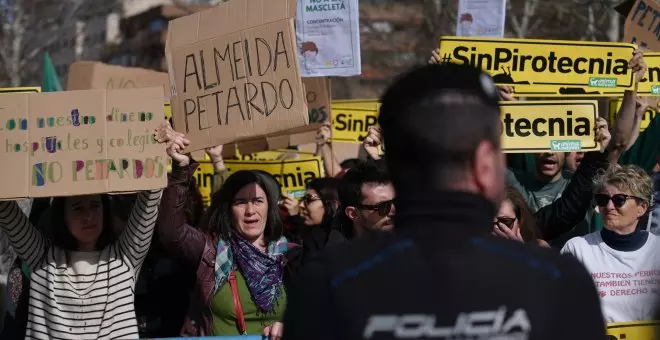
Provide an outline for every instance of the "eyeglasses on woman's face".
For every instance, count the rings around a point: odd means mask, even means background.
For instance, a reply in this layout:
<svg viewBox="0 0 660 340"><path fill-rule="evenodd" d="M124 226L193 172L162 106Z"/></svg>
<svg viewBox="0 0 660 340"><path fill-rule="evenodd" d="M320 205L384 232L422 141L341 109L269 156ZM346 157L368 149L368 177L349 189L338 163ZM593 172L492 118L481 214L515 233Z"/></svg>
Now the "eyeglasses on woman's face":
<svg viewBox="0 0 660 340"><path fill-rule="evenodd" d="M495 221L494 220L494 224L501 223L507 227L510 228L512 228L516 220L516 218L506 217L497 217Z"/></svg>

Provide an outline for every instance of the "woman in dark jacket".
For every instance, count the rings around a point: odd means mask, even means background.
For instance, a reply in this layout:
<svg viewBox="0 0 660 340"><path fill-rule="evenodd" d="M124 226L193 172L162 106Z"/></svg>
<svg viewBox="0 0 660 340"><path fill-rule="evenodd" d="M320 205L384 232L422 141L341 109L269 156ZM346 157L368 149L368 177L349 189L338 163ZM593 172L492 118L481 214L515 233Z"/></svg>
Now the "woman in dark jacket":
<svg viewBox="0 0 660 340"><path fill-rule="evenodd" d="M302 258L303 263L328 246L342 242L346 240L339 230L333 228L339 207L338 188L340 179L328 177L329 178L318 178L313 180L308 183L305 196L300 200L299 207L299 214L290 218L292 226L292 233L296 238L296 242L301 244Z"/></svg>
<svg viewBox="0 0 660 340"><path fill-rule="evenodd" d="M174 162L168 186L164 193L157 233L165 248L196 267L197 281L181 336L227 336L243 334L262 334L278 339L282 333L282 320L286 299L286 291L292 272L286 253L293 247L282 235L283 231L278 205L280 194L279 186L272 176L260 171L240 171L229 176L220 190L212 195L212 204L201 223L203 228L197 229L187 224L185 217L185 205L190 196L189 184L198 165L182 154L173 154ZM181 134L171 131L166 134L172 143L179 143L182 150L185 139ZM167 148L173 152L178 148Z"/></svg>

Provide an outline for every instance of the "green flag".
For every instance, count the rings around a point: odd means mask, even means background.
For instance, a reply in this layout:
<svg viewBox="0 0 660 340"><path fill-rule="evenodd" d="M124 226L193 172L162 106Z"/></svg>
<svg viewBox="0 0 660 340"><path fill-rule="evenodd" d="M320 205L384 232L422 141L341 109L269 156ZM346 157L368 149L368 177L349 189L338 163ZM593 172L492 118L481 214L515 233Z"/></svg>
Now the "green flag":
<svg viewBox="0 0 660 340"><path fill-rule="evenodd" d="M42 92L53 92L62 91L58 76L56 72L52 61L47 51L44 55L43 64L43 69Z"/></svg>

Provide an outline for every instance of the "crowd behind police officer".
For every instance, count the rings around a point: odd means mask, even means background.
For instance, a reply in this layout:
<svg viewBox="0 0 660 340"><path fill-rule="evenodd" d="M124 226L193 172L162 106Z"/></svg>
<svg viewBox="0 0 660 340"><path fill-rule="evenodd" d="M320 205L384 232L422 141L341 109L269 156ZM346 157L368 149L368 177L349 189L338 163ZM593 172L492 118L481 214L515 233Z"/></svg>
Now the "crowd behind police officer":
<svg viewBox="0 0 660 340"><path fill-rule="evenodd" d="M660 123L656 118L644 132L637 134L647 103L632 90L625 93L622 107L611 130L605 120L597 120L594 133L602 149L577 155L539 154L526 174L501 152L499 100L515 100L511 87L496 87L489 75L467 66L438 63L435 51L430 63L400 76L382 96L378 127L371 128L363 144L369 160L352 159L339 164L332 150L331 126L322 126L317 135L317 155L323 158L327 177L310 181L301 200L285 195L273 175L258 170L240 171L229 175L221 157L222 145L207 150L217 177L210 208L204 209L194 175L200 164L186 152L189 140L165 121L154 133L155 140L164 144L172 161L167 189L123 196L98 195L41 200L30 214L11 202L0 202L0 228L19 255L9 276L5 321L1 339L46 338L122 338L262 334L273 339L301 339L526 337L530 339L605 339L605 323L650 320L655 310L655 274L660 274L657 237L647 230L658 225L657 190L649 174L660 169L657 163ZM645 275L637 289L602 289L607 270L625 276ZM109 265L121 268L122 284L104 285L104 278L83 279ZM647 69L641 53L635 52L628 63L638 82ZM573 168L565 169L562 161L568 157ZM598 216L601 229L590 222ZM100 293L89 294L90 283Z"/></svg>

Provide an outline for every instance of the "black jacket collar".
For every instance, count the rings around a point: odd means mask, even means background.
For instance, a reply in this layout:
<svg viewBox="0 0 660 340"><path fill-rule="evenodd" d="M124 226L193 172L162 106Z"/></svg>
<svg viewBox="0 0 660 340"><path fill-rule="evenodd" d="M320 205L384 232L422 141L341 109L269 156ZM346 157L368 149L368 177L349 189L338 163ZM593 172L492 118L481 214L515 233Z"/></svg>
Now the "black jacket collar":
<svg viewBox="0 0 660 340"><path fill-rule="evenodd" d="M395 231L405 233L412 233L414 237L432 237L435 233L440 237L449 233L456 233L474 236L486 236L492 232L493 224L493 219L496 213L495 205L483 197L472 193L453 191L441 191L435 192L397 193L395 204L396 209L395 222Z"/></svg>

